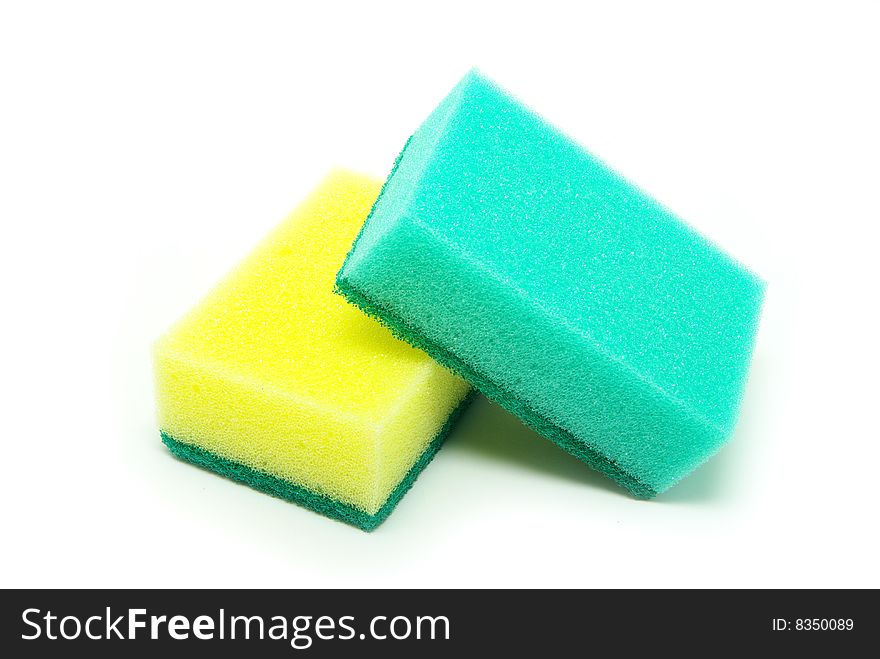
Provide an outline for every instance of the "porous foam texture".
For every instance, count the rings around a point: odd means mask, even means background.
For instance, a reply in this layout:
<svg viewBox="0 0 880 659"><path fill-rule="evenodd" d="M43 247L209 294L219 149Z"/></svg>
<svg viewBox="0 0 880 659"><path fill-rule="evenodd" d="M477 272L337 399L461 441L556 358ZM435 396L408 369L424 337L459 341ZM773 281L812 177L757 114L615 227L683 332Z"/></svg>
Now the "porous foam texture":
<svg viewBox="0 0 880 659"><path fill-rule="evenodd" d="M380 190L380 181L338 169L327 176L315 191L188 315L157 342L154 352L158 415L163 441L178 457L367 530L384 520L440 446L458 410L463 407L471 390L468 384L333 294L334 277Z"/></svg>
<svg viewBox="0 0 880 659"><path fill-rule="evenodd" d="M395 333L468 379L472 384L559 445L618 481L638 496L648 498L670 487L716 452L733 432L747 375L763 297L764 283L669 211L474 70L461 81L406 144L365 225L337 277L337 292L389 326Z"/></svg>

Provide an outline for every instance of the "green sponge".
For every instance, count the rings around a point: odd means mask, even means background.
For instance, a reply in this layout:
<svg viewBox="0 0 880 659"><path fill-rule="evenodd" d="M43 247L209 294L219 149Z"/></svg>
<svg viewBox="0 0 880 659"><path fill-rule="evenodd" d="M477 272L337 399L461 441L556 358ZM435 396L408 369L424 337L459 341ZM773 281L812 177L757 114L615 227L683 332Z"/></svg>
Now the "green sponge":
<svg viewBox="0 0 880 659"><path fill-rule="evenodd" d="M390 327L400 337L425 351L559 445L610 476L640 497L651 497L671 486L715 453L733 432L750 361L765 286L762 281L632 184L475 71L461 81L407 143L335 281L337 292Z"/></svg>

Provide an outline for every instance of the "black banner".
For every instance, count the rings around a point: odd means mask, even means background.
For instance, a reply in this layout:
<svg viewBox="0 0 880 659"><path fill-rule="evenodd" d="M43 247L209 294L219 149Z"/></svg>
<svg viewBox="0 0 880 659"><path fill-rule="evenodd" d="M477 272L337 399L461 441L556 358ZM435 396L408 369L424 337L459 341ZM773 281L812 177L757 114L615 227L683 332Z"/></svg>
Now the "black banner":
<svg viewBox="0 0 880 659"><path fill-rule="evenodd" d="M685 590L548 591L544 590L479 591L373 590L211 590L189 591L147 590L2 590L2 648L5 656L57 656L80 651L91 657L116 657L141 652L169 657L193 656L193 652L239 651L258 656L336 656L364 651L392 656L446 656L456 652L481 649L524 654L587 654L615 647L616 651L711 655L719 651L808 649L838 653L874 646L880 610L876 591L808 590L721 591Z"/></svg>

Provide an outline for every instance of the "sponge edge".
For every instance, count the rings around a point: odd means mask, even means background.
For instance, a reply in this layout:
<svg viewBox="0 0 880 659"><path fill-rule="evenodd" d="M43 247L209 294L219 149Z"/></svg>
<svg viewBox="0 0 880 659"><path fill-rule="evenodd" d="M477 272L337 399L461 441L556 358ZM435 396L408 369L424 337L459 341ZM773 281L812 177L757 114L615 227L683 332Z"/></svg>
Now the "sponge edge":
<svg viewBox="0 0 880 659"><path fill-rule="evenodd" d="M765 284L663 207L475 71L469 73L406 143L380 196L337 277L336 290L412 344L424 350L557 444L618 481L638 496L648 498L666 490L714 454L733 432L751 357Z"/></svg>
<svg viewBox="0 0 880 659"><path fill-rule="evenodd" d="M469 392L448 418L446 422L382 505L375 513L370 514L357 507L336 500L267 473L250 468L238 462L221 457L196 445L178 441L166 433L161 433L162 441L174 455L180 459L244 484L264 493L292 502L366 531L372 531L388 517L441 447L455 423L474 397L474 392Z"/></svg>
<svg viewBox="0 0 880 659"><path fill-rule="evenodd" d="M342 170L332 171L311 195L232 272L154 346L158 419L163 441L178 457L367 530L384 520L436 452L468 398L471 387L423 353L394 338L389 331L333 294L334 277L381 188L377 180Z"/></svg>

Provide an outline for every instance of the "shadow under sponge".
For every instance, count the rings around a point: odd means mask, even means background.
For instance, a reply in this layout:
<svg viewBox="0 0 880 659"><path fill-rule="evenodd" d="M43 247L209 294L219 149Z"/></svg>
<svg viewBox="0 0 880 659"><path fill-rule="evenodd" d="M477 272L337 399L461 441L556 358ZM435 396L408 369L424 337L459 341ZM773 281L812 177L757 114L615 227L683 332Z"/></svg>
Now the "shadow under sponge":
<svg viewBox="0 0 880 659"><path fill-rule="evenodd" d="M765 283L662 206L474 70L455 87L407 143L336 279L336 291L390 327L398 336L431 355L548 438L642 497L649 498L667 489L715 453L733 432L747 375L763 298Z"/></svg>

